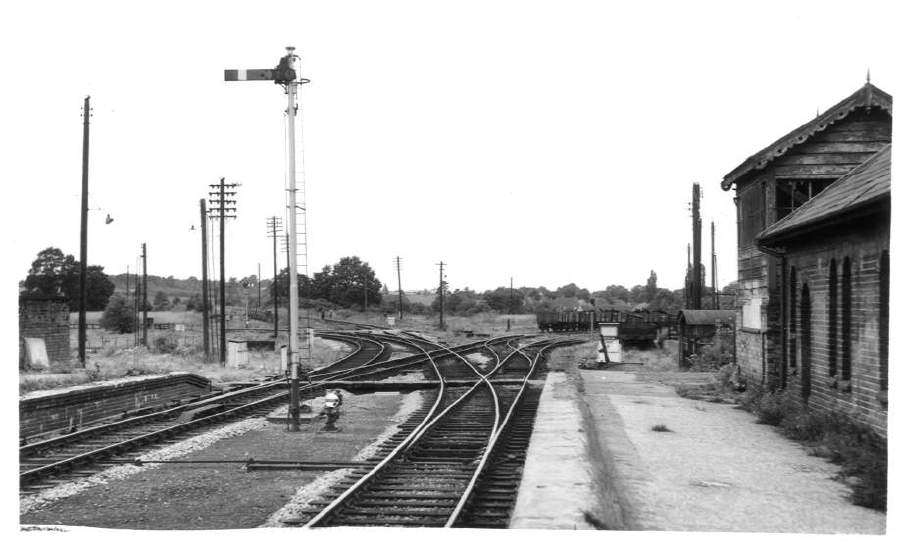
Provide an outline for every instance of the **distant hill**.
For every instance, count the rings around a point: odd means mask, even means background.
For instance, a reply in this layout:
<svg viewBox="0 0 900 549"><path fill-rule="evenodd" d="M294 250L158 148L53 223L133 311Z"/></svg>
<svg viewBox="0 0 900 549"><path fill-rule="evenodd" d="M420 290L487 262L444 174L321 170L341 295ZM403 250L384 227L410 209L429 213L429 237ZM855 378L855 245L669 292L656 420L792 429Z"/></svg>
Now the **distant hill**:
<svg viewBox="0 0 900 549"><path fill-rule="evenodd" d="M181 300L185 300L194 294L199 295L201 292L202 281L194 277L185 280L173 278L172 276L166 277L147 275L147 291L148 299L152 300L152 297L159 291L166 293L170 300L178 296ZM115 285L115 293L125 293L127 285L133 292L135 281L135 277L132 273L130 282L126 285L126 274L118 274L109 277Z"/></svg>

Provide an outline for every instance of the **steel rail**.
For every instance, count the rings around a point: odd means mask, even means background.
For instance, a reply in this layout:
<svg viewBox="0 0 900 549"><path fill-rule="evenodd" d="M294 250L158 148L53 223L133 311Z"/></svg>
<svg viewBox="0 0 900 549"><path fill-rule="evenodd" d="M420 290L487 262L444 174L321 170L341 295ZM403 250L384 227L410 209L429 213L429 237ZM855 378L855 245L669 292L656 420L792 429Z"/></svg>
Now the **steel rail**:
<svg viewBox="0 0 900 549"><path fill-rule="evenodd" d="M440 404L445 392L445 380L438 367L430 355L426 352L432 367L439 378L440 384L437 397L426 415L416 428L402 441L383 459L364 475L305 524L303 528L311 528L326 518L339 506L386 467L393 459L409 446L409 442L423 428L425 424L434 414Z"/></svg>
<svg viewBox="0 0 900 549"><path fill-rule="evenodd" d="M425 360L424 354L433 359L445 358L451 354L444 348L428 351L420 348L423 352L418 355L409 356L396 359L397 363L388 366L386 361L382 363L374 363L356 367L347 370L343 370L335 373L335 378L339 374L341 380L349 380L354 378L373 374L369 370L383 368L382 372L386 372L394 369L407 368ZM502 337L470 343L453 348L463 353L470 352L483 346L492 344L509 336L502 336ZM334 378L324 378L319 381L330 380Z"/></svg>
<svg viewBox="0 0 900 549"><path fill-rule="evenodd" d="M348 500L373 479L400 455L412 447L420 440L424 433L430 429L451 410L455 408L467 399L482 383L486 383L491 392L494 404L494 420L491 433L487 440L493 440L499 425L500 404L495 388L479 370L460 354L443 345L443 350L453 355L470 367L480 378L471 388L452 402L445 406L441 412L435 415L435 411L440 405L445 389L446 380L436 363L431 359L432 365L441 382L438 396L426 416L413 431L373 468L359 479L312 518L302 526L306 528L313 528L326 519L341 505ZM479 347L490 349L489 344L503 338L495 338L484 342ZM488 375L492 375L501 365L503 361L499 361Z"/></svg>
<svg viewBox="0 0 900 549"><path fill-rule="evenodd" d="M271 389L284 383L284 379L280 378L275 380L260 383L252 386L227 392L167 409L127 418L119 421L92 426L72 433L68 433L29 444L19 445L20 457L27 456L53 447L62 445L94 435L130 426L164 419L168 416L205 406L211 405ZM353 352L349 355L337 360L334 364L344 363L357 353Z"/></svg>
<svg viewBox="0 0 900 549"><path fill-rule="evenodd" d="M441 419L463 402L474 392L481 383L485 382L486 378L467 360L457 353L450 351L471 368L480 379L475 383L462 395L453 402L449 404L419 432L417 436L410 442L410 446L414 445L428 429L432 427ZM494 405L495 415L494 425L492 427L492 432L496 428L496 424L499 420L499 400L495 389L488 383Z"/></svg>
<svg viewBox="0 0 900 549"><path fill-rule="evenodd" d="M464 492L444 526L445 528L454 526L472 496L484 469L487 465L498 440L515 412L528 385L528 381L533 374L544 351L560 343L554 342L539 341L528 345L524 348L545 344L532 359L528 357L521 348L517 349L506 358L508 359L517 353L521 354L530 364L529 371L524 377L522 384L509 406L502 423L497 431L492 435Z"/></svg>
<svg viewBox="0 0 900 549"><path fill-rule="evenodd" d="M20 486L53 472L70 467L82 462L87 462L97 457L114 453L118 450L124 450L134 445L166 435L189 429L203 424L226 419L231 415L239 414L267 404L273 403L288 396L287 390L201 418L169 426L73 456L42 466L20 472ZM163 420L177 412L196 408L223 400L230 400L282 384L285 380L278 380L227 393L201 401L163 411L127 419L122 421L98 426L75 433L20 447L20 460L40 451L76 441L89 435L112 431L133 425L138 425L157 420ZM310 383L300 388L304 394L323 388L322 383ZM381 345L382 352L385 346Z"/></svg>

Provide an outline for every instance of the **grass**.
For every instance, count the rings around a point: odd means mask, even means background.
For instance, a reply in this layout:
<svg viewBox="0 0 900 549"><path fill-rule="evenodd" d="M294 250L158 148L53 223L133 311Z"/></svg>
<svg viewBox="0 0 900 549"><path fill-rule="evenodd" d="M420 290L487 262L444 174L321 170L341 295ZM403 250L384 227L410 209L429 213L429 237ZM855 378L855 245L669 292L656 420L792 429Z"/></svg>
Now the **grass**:
<svg viewBox="0 0 900 549"><path fill-rule="evenodd" d="M623 354L623 362L636 363L641 363L641 371L646 372L673 372L678 370L677 359L677 345L673 346L667 342L663 349L642 349L626 348Z"/></svg>
<svg viewBox="0 0 900 549"><path fill-rule="evenodd" d="M854 504L883 511L886 509L887 482L887 452L886 441L867 427L835 413L824 413L812 411L798 404L782 391L766 392L754 387L749 389L744 396L742 407L756 414L760 423L776 426L786 437L803 443L811 454L825 458L841 467L839 478L849 484L852 490L851 499Z"/></svg>
<svg viewBox="0 0 900 549"><path fill-rule="evenodd" d="M651 431L658 432L672 432L672 430L668 428L665 424L656 424L651 427Z"/></svg>
<svg viewBox="0 0 900 549"><path fill-rule="evenodd" d="M438 315L425 315L405 314L402 320L394 314L395 322L393 329L423 332L433 335L450 344L457 345L472 341L463 332L467 330L476 333L482 333L494 337L509 334L533 334L538 333L536 318L534 314L510 315L491 313L479 313L469 317L445 316L445 330L438 329ZM387 327L383 313L372 312L366 313L341 310L335 313L334 319ZM511 328L509 332L506 331L507 319L510 320Z"/></svg>
<svg viewBox="0 0 900 549"><path fill-rule="evenodd" d="M154 351L164 350L168 352L153 352L142 347L125 349L113 347L105 348L95 355L88 357L87 367L83 369L70 366L56 366L47 371L22 373L19 377L19 395L33 391L66 387L107 380L144 375L160 375L175 372L191 372L208 378L217 383L251 380L282 373L280 353L268 351L253 351L249 353L249 365L239 368L221 367L218 362L204 363L202 355L202 348L197 345L184 345L169 334L150 340ZM315 368L329 364L346 355L349 350L345 345L317 340L313 347L311 367Z"/></svg>

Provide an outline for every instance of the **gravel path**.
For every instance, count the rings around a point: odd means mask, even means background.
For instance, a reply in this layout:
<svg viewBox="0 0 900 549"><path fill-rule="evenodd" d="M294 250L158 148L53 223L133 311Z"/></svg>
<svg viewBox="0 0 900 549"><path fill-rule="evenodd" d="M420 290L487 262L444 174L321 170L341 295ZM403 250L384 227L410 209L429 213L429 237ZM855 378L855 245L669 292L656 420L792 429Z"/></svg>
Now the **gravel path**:
<svg viewBox="0 0 900 549"><path fill-rule="evenodd" d="M114 466L90 476L62 483L34 494L20 498L20 511L22 515L38 510L53 502L78 494L89 488L125 478L135 474L160 467L161 463L149 463L141 466L126 464ZM249 418L162 448L141 454L137 459L144 461L159 461L172 460L207 447L222 439L241 435L248 431L264 427L268 423L262 418Z"/></svg>
<svg viewBox="0 0 900 549"><path fill-rule="evenodd" d="M71 484L68 493L47 494L39 501L21 502L20 523L25 524L87 526L115 528L172 530L256 528L297 495L298 487L307 486L323 475L319 472L299 471L246 471L242 464L251 457L257 460L317 461L351 461L384 431L394 425L393 421L403 399L396 393L354 395L345 392L344 411L338 423L339 432L319 432L314 424L304 424L298 433L285 432L285 425L258 419L246 420L147 454L146 459L178 457L183 460L212 460L218 463L175 463L138 467L126 465L89 477L93 482Z"/></svg>
<svg viewBox="0 0 900 549"><path fill-rule="evenodd" d="M353 469L339 469L320 476L311 482L298 489L287 504L268 517L261 527L284 527L283 520L297 516L307 503L314 500L323 495L334 485L341 481ZM381 443L385 441L398 431L401 424L422 405L423 398L420 392L416 391L407 394L403 397L399 410L390 418L387 428L373 441L355 455L351 461L362 461L368 459L376 453Z"/></svg>
<svg viewBox="0 0 900 549"><path fill-rule="evenodd" d="M640 376L627 372L581 370L585 400L590 408L601 441L612 454L617 474L633 506L636 528L657 530L882 534L885 530L885 514L851 504L847 498L850 489L833 478L840 468L824 459L809 455L802 446L781 436L773 427L757 424L751 414L725 404L702 403L677 397L672 387L641 381ZM655 425L665 425L669 432L653 431Z"/></svg>

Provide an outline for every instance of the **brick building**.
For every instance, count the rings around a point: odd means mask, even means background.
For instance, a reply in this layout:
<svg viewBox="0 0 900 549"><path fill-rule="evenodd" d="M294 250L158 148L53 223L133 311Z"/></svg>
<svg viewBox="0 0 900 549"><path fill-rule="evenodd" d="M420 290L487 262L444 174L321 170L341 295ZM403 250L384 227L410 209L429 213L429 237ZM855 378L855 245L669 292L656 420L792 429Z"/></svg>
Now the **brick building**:
<svg viewBox="0 0 900 549"><path fill-rule="evenodd" d="M826 407L837 401L821 392L827 385L817 361L830 355L827 346L841 340L841 353L849 353L850 370L861 374L835 386L840 386L842 410L849 411L866 390L860 385L854 393L853 383L862 383L866 367L853 361L880 361L864 351L871 339L859 337L881 327L855 308L867 304L877 307L878 300L871 292L870 268L880 269L871 260L887 250L888 226L871 227L850 215L860 207L853 199L854 193L867 193L866 180L857 170L878 155L888 166L885 183L889 194L889 161L892 121L892 97L868 82L864 86L816 118L794 130L752 156L723 178L722 189L735 189L738 224L738 276L736 354L738 366L749 381L772 387L793 387L814 406ZM845 256L850 262L848 283L851 314L841 316L840 336L829 343L824 339L830 327L814 317L815 312L835 306L821 296L822 275L828 278L831 258L842 274ZM804 322L807 338L799 337L801 302L806 303ZM807 370L795 367L798 359L809 363ZM813 214L816 223L800 221ZM795 379L795 373L805 375L803 382ZM873 417L884 415L874 407ZM841 186L825 195L840 180ZM766 236L761 247L756 238ZM798 346L807 345L805 355ZM880 197L875 202L890 204Z"/></svg>
<svg viewBox="0 0 900 549"><path fill-rule="evenodd" d="M67 299L63 297L50 297L21 294L19 298L19 346L20 368L24 367L24 359L25 355L23 338L27 337L44 339L48 356L51 363L67 363L70 359L70 343L69 310Z"/></svg>
<svg viewBox="0 0 900 549"><path fill-rule="evenodd" d="M780 258L788 275L781 317L786 319L787 357L782 361L777 383L812 409L839 412L861 420L886 436L888 369L890 199L890 144L789 215L764 230L758 237L759 246Z"/></svg>

